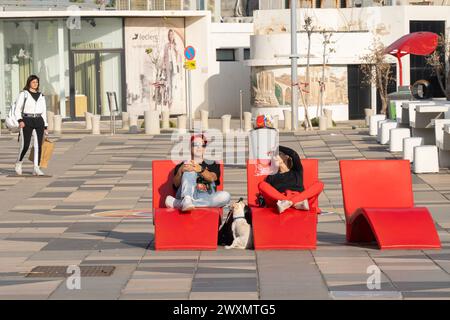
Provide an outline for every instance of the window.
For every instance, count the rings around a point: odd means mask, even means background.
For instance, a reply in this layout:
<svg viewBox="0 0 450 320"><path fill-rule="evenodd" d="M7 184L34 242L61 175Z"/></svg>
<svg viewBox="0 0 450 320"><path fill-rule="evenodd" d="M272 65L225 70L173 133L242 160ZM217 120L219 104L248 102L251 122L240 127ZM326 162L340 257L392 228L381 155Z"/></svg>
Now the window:
<svg viewBox="0 0 450 320"><path fill-rule="evenodd" d="M216 49L216 60L219 61L236 61L235 54L235 49Z"/></svg>
<svg viewBox="0 0 450 320"><path fill-rule="evenodd" d="M250 48L244 48L244 60L249 60L250 58Z"/></svg>

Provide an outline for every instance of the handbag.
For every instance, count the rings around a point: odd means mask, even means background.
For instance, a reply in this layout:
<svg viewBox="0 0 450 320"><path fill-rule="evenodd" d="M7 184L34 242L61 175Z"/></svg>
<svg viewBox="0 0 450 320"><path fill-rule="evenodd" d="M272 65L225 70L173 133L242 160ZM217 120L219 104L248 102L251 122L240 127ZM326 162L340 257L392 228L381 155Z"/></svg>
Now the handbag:
<svg viewBox="0 0 450 320"><path fill-rule="evenodd" d="M17 118L16 120L15 112L16 104L14 103L11 107L8 114L5 119L5 123L8 129L15 129L19 128L19 123ZM23 103L22 108L21 114L22 114L25 106L26 101L28 97L28 95L26 91L24 91L25 98Z"/></svg>
<svg viewBox="0 0 450 320"><path fill-rule="evenodd" d="M47 138L45 138L42 144L41 158L40 163L40 167L45 168L47 168L50 160L52 156L54 149L54 142L51 141ZM33 146L30 152L29 159L29 160L33 162L34 160L34 148Z"/></svg>

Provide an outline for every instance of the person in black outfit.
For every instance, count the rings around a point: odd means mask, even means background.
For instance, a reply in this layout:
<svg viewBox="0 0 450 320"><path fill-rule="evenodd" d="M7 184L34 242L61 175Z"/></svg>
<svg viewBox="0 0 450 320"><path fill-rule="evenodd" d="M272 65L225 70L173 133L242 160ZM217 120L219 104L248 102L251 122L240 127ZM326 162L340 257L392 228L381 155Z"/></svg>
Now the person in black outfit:
<svg viewBox="0 0 450 320"><path fill-rule="evenodd" d="M273 174L267 176L265 181L260 182L258 186L260 193L263 197L266 205L270 207L277 207L280 214L291 207L301 210L309 210L308 198L313 194L317 193L318 189L323 189L323 183L319 183L315 184L305 192L303 181L303 169L299 155L293 150L287 147L279 146L279 154L272 158L279 170Z"/></svg>

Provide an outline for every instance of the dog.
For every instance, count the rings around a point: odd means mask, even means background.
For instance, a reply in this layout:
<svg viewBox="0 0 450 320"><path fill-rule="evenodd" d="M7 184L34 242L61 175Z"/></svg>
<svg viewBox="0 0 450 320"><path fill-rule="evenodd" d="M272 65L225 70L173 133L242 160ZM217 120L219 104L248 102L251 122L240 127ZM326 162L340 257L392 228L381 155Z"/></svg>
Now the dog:
<svg viewBox="0 0 450 320"><path fill-rule="evenodd" d="M246 205L242 199L232 204L232 211L233 217L232 228L233 237L234 239L231 245L225 247L225 249L234 249L232 248L241 249L251 249L253 246L253 238L251 225L248 223L245 215Z"/></svg>

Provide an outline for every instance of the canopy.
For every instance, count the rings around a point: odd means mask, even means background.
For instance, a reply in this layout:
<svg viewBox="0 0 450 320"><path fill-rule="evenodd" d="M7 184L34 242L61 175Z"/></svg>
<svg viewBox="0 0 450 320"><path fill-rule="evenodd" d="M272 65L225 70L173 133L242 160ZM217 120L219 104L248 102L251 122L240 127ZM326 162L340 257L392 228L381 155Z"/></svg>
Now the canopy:
<svg viewBox="0 0 450 320"><path fill-rule="evenodd" d="M415 32L406 35L400 38L393 43L384 50L385 54L390 54L398 58L399 65L400 85L403 85L402 76L402 68L401 57L408 54L423 55L428 55L432 53L436 48L438 43L438 35L434 33L430 32Z"/></svg>
<svg viewBox="0 0 450 320"><path fill-rule="evenodd" d="M400 38L393 43L385 49L385 53L393 55L397 57L399 56L401 57L408 54L423 55L428 55L432 53L436 48L438 43L438 35L432 32L415 32L406 35Z"/></svg>

